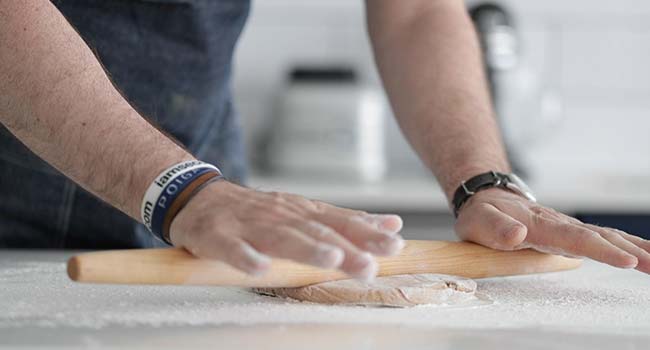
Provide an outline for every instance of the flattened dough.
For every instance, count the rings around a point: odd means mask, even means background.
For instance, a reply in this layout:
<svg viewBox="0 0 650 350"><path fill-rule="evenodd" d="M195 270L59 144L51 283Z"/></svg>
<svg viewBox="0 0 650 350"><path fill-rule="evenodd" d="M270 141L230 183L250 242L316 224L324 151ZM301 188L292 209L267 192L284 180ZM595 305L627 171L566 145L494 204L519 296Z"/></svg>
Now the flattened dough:
<svg viewBox="0 0 650 350"><path fill-rule="evenodd" d="M344 304L407 307L424 304L448 304L457 303L473 298L476 290L476 284L473 280L461 277L437 274L409 274L378 277L371 284L352 279L326 282L298 288L260 288L254 289L255 292L267 295L292 298L301 301L329 304Z"/></svg>

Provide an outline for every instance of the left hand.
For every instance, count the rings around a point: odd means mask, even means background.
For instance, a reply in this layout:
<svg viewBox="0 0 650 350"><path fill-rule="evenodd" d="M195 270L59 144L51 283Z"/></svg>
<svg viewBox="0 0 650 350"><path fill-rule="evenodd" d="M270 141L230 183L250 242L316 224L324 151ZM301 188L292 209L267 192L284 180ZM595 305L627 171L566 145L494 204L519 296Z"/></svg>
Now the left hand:
<svg viewBox="0 0 650 350"><path fill-rule="evenodd" d="M551 209L530 201L518 195L499 188L494 188L481 191L471 197L461 208L455 229L461 239L474 242L494 249L505 250L514 250L530 248L543 252L573 257L586 257L621 268L633 268L646 273L650 273L650 241L641 238L616 229L587 224Z"/></svg>

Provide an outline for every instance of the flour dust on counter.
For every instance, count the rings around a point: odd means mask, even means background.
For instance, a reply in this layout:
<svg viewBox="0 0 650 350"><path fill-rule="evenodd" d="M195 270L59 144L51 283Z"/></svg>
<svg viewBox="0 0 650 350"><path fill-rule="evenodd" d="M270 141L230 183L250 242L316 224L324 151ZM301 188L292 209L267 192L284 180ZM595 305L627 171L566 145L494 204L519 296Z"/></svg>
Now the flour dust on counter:
<svg viewBox="0 0 650 350"><path fill-rule="evenodd" d="M0 257L0 331L9 332L13 329L56 328L66 332L81 328L99 330L117 327L222 327L230 325L257 326L267 324L370 325L469 330L494 329L508 330L525 328L562 330L568 332L610 334L650 335L650 279L637 271L618 269L591 261L586 261L581 269L556 273L493 278L476 280L477 290L489 296L494 302L490 304L465 307L436 307L420 306L405 308L327 305L289 301L285 299L262 296L240 288L205 286L181 286L82 284L70 281L66 274L65 260L72 254L60 252L2 251Z"/></svg>
<svg viewBox="0 0 650 350"><path fill-rule="evenodd" d="M400 275L377 277L374 281L368 282L351 279L324 282L297 288L257 288L253 290L261 294L323 304L405 307L420 305L457 305L476 300L476 282L470 279L454 276L435 274L406 274Z"/></svg>

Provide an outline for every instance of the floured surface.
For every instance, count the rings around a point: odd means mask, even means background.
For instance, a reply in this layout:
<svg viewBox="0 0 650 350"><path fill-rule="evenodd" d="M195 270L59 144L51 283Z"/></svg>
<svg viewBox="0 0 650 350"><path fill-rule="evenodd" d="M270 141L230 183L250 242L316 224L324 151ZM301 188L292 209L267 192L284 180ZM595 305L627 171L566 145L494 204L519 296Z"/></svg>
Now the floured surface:
<svg viewBox="0 0 650 350"><path fill-rule="evenodd" d="M253 290L261 294L323 304L376 306L409 307L419 305L458 305L475 298L476 284L473 280L456 276L436 274L412 274L410 275L398 275L378 277L373 282L364 282L352 279L325 282L298 288L257 288Z"/></svg>
<svg viewBox="0 0 650 350"><path fill-rule="evenodd" d="M477 280L478 289L495 301L489 305L459 308L420 306L406 309L323 305L293 302L262 296L237 288L169 286L85 285L69 281L65 273L65 260L69 254L0 251L0 330L21 327L78 327L98 329L113 326L146 327L280 324L360 324L418 326L459 329L500 329L549 327L569 331L575 330L599 333L624 333L649 334L650 327L650 277L632 270L621 270L588 261L578 270L549 274Z"/></svg>

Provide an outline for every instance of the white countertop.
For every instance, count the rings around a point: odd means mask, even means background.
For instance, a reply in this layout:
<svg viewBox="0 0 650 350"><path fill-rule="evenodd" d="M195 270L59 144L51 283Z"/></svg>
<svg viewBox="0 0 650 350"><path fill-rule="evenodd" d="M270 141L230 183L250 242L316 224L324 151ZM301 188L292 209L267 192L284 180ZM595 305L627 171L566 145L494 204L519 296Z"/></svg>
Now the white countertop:
<svg viewBox="0 0 650 350"><path fill-rule="evenodd" d="M317 199L341 206L356 208L373 211L428 211L445 212L449 210L444 195L432 177L419 176L397 178L392 176L378 183L364 183L349 181L271 176L253 176L249 182L250 186L261 189L296 193L312 199ZM561 181L550 179L540 179L529 184L537 196L540 203L568 213L585 212L610 213L650 213L650 176L584 176L572 175Z"/></svg>
<svg viewBox="0 0 650 350"><path fill-rule="evenodd" d="M135 348L142 347L200 348L331 349L365 349L388 348L411 349L452 348L456 349L551 348L566 349L587 346L591 349L622 348L628 349L645 348L650 340L650 277L635 271L617 269L588 261L579 270L557 273L478 280L479 291L494 301L490 304L447 307L425 306L405 309L315 305L262 296L237 288L182 286L142 286L77 284L66 278L64 262L71 252L0 251L0 346L59 346Z"/></svg>

